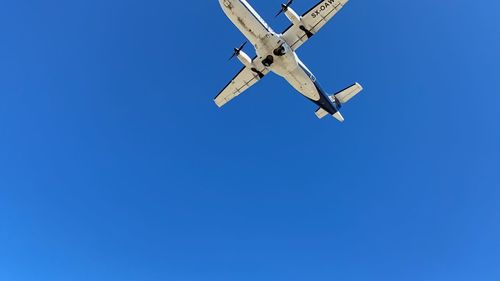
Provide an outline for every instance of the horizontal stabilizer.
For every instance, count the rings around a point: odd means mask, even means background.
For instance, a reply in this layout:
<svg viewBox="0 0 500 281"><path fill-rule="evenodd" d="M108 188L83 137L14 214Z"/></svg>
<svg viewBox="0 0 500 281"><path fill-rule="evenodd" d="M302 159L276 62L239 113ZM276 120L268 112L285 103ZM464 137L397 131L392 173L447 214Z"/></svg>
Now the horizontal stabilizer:
<svg viewBox="0 0 500 281"><path fill-rule="evenodd" d="M325 110L323 108L319 108L316 112L316 116L320 119L324 118L326 116L330 114ZM341 122L344 122L344 119L341 113L339 112L337 112L331 116L335 117L334 118Z"/></svg>
<svg viewBox="0 0 500 281"><path fill-rule="evenodd" d="M316 116L320 119L324 118L327 114L328 116L328 112L322 108L321 107L319 108L318 109L315 114L316 114Z"/></svg>
<svg viewBox="0 0 500 281"><path fill-rule="evenodd" d="M358 83L355 83L355 84L335 94L334 95L334 96L339 102L343 104L348 102L348 101L359 93L363 90L362 86Z"/></svg>

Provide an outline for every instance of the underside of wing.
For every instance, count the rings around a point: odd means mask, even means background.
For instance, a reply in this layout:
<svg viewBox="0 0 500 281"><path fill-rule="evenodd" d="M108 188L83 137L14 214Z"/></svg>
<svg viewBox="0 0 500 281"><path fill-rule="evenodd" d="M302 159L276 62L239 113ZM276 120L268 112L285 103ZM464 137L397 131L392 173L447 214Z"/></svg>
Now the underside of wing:
<svg viewBox="0 0 500 281"><path fill-rule="evenodd" d="M349 1L347 0L322 0L307 12L300 18L300 23L293 24L283 32L283 39L289 44L293 50L297 50L301 45L314 35Z"/></svg>
<svg viewBox="0 0 500 281"><path fill-rule="evenodd" d="M217 106L221 107L233 99L238 96L257 82L266 75L269 71L266 69L259 70L244 66L240 71L224 88L214 99L214 101L217 105Z"/></svg>

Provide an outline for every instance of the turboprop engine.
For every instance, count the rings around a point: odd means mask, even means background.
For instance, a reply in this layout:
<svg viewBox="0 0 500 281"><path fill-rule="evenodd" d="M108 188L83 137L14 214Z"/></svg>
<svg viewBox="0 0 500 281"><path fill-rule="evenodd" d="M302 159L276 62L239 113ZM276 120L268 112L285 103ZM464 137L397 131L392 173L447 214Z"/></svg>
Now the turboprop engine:
<svg viewBox="0 0 500 281"><path fill-rule="evenodd" d="M230 60L236 56L238 56L237 57L243 65L248 66L252 66L252 59L242 50L247 43L248 42L244 42L239 48L235 48L233 54L230 58Z"/></svg>
<svg viewBox="0 0 500 281"><path fill-rule="evenodd" d="M264 74L257 69L254 64L251 58L242 50L247 43L248 42L244 42L239 48L235 48L233 54L230 58L230 60L236 56L240 61L242 64L249 68L255 73L257 74L259 78L263 78Z"/></svg>
<svg viewBox="0 0 500 281"><path fill-rule="evenodd" d="M252 65L252 61L251 59L244 51L240 50L237 55L237 57L243 65L247 66L251 66Z"/></svg>
<svg viewBox="0 0 500 281"><path fill-rule="evenodd" d="M290 7L286 9L285 14L288 19L294 24L300 24L301 22L301 17Z"/></svg>
<svg viewBox="0 0 500 281"><path fill-rule="evenodd" d="M289 0L286 4L281 4L281 8L279 12L276 14L276 18L277 17L284 12L288 19L294 24L300 23L300 16L290 7L293 2L293 0Z"/></svg>
<svg viewBox="0 0 500 281"><path fill-rule="evenodd" d="M282 13L284 12L286 16L292 23L294 25L298 26L301 30L305 32L305 33L308 37L309 38L313 36L313 33L309 30L307 29L303 23L302 18L290 7L293 2L293 0L289 0L286 4L281 4L281 8L279 12L276 14L276 18L277 17Z"/></svg>

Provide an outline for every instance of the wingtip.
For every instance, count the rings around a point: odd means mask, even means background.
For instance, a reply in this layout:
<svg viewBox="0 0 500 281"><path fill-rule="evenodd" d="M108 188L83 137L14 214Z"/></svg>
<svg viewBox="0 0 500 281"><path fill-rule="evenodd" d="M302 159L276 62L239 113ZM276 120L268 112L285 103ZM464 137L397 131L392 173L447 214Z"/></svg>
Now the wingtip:
<svg viewBox="0 0 500 281"><path fill-rule="evenodd" d="M213 100L217 107L220 108L221 108L223 104L220 103L222 102L220 102L215 99Z"/></svg>
<svg viewBox="0 0 500 281"><path fill-rule="evenodd" d="M363 86L359 83L357 82L354 84L357 85L359 87L360 91L364 90Z"/></svg>

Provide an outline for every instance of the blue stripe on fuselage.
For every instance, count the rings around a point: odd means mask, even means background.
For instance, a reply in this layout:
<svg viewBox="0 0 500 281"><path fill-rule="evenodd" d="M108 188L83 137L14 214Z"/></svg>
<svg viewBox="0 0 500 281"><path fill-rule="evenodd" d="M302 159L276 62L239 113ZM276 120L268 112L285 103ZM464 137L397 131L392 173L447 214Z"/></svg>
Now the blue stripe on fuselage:
<svg viewBox="0 0 500 281"><path fill-rule="evenodd" d="M315 86L319 94L320 98L317 102L311 99L310 100L325 110L330 114L332 115L338 112L339 108L336 104L331 101L328 95L322 88L319 84L314 77L314 75L301 63L303 62L299 62L299 66L301 67L311 80L311 81Z"/></svg>

